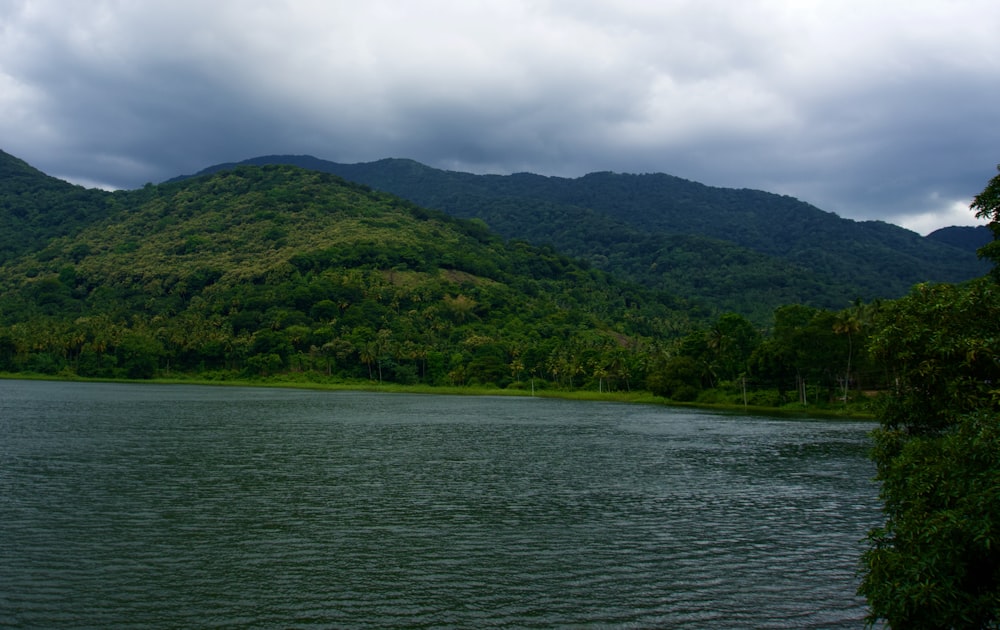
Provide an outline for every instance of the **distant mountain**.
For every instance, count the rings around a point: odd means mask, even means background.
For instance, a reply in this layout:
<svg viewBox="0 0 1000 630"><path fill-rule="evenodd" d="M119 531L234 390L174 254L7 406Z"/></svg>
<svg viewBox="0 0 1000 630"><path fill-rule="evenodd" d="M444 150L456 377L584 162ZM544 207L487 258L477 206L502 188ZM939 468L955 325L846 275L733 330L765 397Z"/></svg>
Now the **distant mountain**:
<svg viewBox="0 0 1000 630"><path fill-rule="evenodd" d="M979 226L953 226L939 229L927 235L927 239L943 243L966 250L975 251L989 243L993 240L993 235L989 228L983 224Z"/></svg>
<svg viewBox="0 0 1000 630"><path fill-rule="evenodd" d="M760 191L716 188L664 174L631 175L599 172L573 179L521 173L508 176L470 174L435 169L411 160L387 159L361 164L340 164L306 156L275 156L255 157L240 164L288 164L331 173L457 216L481 219L506 238L550 245L562 252L585 259L598 268L711 305L719 311L735 311L763 322L782 304L799 303L825 308L840 308L857 299L897 298L918 282L957 282L984 274L988 269L966 242L926 237L884 222L846 220L790 197ZM201 171L208 174L234 166L223 163Z"/></svg>

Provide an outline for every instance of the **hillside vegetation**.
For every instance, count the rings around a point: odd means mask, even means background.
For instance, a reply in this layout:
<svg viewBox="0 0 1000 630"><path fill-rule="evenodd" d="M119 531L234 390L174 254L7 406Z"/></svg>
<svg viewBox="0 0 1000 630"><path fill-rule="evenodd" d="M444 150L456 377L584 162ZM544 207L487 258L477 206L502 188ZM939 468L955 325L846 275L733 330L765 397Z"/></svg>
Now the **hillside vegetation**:
<svg viewBox="0 0 1000 630"><path fill-rule="evenodd" d="M480 222L453 218L327 174L286 166L245 167L176 183L99 195L107 215L46 242L46 246L6 262L0 272L0 369L51 373L66 370L79 375L145 377L172 371L258 375L290 371L408 383L451 384L486 383L506 386L538 375L569 386L595 371L625 387L643 370L635 364L649 349L691 329L691 315L683 302L665 294L623 284L557 253L518 242L504 243Z"/></svg>
<svg viewBox="0 0 1000 630"><path fill-rule="evenodd" d="M289 163L338 175L460 217L482 219L501 236L550 246L568 255L587 260L595 268L688 298L718 313L737 312L762 325L769 321L775 307L795 303L830 309L843 309L855 301L901 297L918 282L957 282L980 276L987 270L968 241L928 238L886 223L848 221L793 198L760 191L715 188L664 174L631 175L600 172L572 179L522 173L508 176L478 175L439 170L409 160L389 159L360 164L340 164L306 156L265 156L245 161L252 164ZM205 170L212 173L232 166L223 163Z"/></svg>
<svg viewBox="0 0 1000 630"><path fill-rule="evenodd" d="M83 188L43 174L19 159L0 151L0 264L19 255L44 246L53 237L73 235L94 221L105 217L109 212L109 196L100 191Z"/></svg>
<svg viewBox="0 0 1000 630"><path fill-rule="evenodd" d="M836 405L865 400L862 390L883 387L889 371L862 351L887 312L881 300L856 300L837 310L787 301L760 318L662 289L668 282L623 281L587 261L568 257L549 247L500 237L478 218L459 218L321 171L288 165L228 166L207 174L131 191L82 191L10 159L0 163L12 176L0 172L0 189L29 190L24 206L37 209L17 253L0 266L0 371L103 377L149 378L184 374L213 379L260 378L463 386L582 388L601 391L643 389L673 400L769 406ZM689 264L661 273L676 286L724 287L733 301L766 295L775 300L806 288L829 289L807 274L783 276L777 272L786 261L702 236L646 236L676 246L653 254ZM699 265L746 270L742 288L731 278L702 278ZM579 224L582 230L614 221L593 209L576 208L590 219ZM598 244L613 231L609 226L585 236ZM8 222L23 209L15 204L0 219ZM556 219L570 206L549 204ZM617 261L622 266L636 262L623 254ZM424 172L417 163L391 161ZM523 177L541 187L537 176Z"/></svg>

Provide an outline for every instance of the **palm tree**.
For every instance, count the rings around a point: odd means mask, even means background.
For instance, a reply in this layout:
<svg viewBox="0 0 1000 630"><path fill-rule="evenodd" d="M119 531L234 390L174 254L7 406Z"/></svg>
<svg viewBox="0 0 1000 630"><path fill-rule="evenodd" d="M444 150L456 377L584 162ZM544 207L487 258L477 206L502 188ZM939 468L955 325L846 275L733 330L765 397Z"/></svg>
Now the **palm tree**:
<svg viewBox="0 0 1000 630"><path fill-rule="evenodd" d="M833 325L833 332L836 334L846 334L848 342L848 352L846 368L843 386L843 399L845 403L847 402L849 383L850 385L853 354L853 335L861 330L861 315L863 310L863 306L859 300L856 300L854 306L838 313Z"/></svg>
<svg viewBox="0 0 1000 630"><path fill-rule="evenodd" d="M369 380L373 380L372 365L376 359L378 352L375 342L367 341L362 344L359 349L359 357L364 364L368 367L369 375Z"/></svg>

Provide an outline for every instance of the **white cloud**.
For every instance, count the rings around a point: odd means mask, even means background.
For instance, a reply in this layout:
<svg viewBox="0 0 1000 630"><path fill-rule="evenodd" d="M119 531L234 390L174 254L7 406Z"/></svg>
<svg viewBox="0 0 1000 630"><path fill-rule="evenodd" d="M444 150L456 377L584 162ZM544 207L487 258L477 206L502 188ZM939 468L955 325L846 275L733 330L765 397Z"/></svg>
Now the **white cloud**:
<svg viewBox="0 0 1000 630"><path fill-rule="evenodd" d="M886 220L921 234L926 235L944 226L969 226L984 225L983 221L976 219L974 214L970 209L971 199L940 204L937 209L916 214L905 214L887 218Z"/></svg>
<svg viewBox="0 0 1000 630"><path fill-rule="evenodd" d="M345 162L407 156L438 166L501 172L528 170L573 176L594 170L668 172L714 185L753 187L790 194L845 216L931 223L960 217L932 197L932 190L948 200L972 196L982 187L1000 145L1000 6L992 0L838 0L756 0L736 3L722 0L571 0L478 2L378 0L354 3L315 0L265 1L124 0L69 3L58 0L0 1L0 134L7 150L46 170L121 186L141 185L218 162L277 152L308 153Z"/></svg>

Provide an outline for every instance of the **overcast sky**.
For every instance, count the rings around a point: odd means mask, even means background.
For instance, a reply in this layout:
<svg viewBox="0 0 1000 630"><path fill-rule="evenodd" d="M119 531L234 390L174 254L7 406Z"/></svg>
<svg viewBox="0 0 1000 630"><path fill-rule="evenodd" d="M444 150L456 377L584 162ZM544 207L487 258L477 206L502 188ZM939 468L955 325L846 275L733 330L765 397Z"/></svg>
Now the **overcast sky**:
<svg viewBox="0 0 1000 630"><path fill-rule="evenodd" d="M923 233L942 226L977 224L968 204L994 175L1000 159L1000 3L995 0L552 0L546 1L340 0L0 0L0 148L52 175L88 185L130 189L223 162L276 153L308 154L343 163L404 156L440 168L483 173L529 172L574 177L595 171L664 172L715 186L752 188L787 194L848 218L886 220Z"/></svg>

